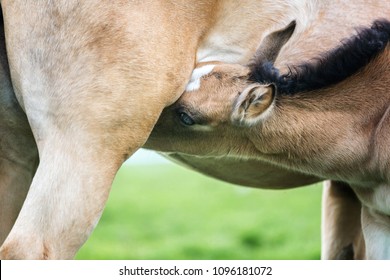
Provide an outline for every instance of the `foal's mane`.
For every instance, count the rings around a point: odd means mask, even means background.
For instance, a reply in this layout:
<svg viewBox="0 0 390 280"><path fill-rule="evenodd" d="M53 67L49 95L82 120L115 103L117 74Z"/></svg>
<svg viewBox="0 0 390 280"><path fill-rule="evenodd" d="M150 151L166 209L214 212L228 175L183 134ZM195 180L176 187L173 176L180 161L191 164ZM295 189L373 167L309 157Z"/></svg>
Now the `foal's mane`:
<svg viewBox="0 0 390 280"><path fill-rule="evenodd" d="M261 83L274 83L278 89L278 94L294 94L300 92L315 90L336 84L341 81L352 75L365 66L384 50L389 43L390 39L390 21L382 19L373 22L372 27L359 29L356 35L350 37L341 42L340 46L313 59L308 62L295 66L289 66L289 73L281 75L271 62L263 62L251 66L250 80Z"/></svg>

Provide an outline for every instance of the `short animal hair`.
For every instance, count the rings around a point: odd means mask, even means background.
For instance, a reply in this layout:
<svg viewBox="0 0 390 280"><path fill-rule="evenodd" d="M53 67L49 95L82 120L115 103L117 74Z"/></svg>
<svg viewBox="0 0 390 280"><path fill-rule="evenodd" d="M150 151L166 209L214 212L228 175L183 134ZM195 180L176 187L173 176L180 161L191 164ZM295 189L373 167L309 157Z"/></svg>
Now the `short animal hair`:
<svg viewBox="0 0 390 280"><path fill-rule="evenodd" d="M373 22L371 27L358 29L356 34L342 41L340 45L332 50L321 55L305 63L295 66L289 66L289 73L281 75L271 62L262 62L256 65L250 65L251 71L249 76L249 80L260 83L272 83L277 86L279 94L283 94L292 95L296 93L310 91L330 86L338 83L349 77L357 72L371 61L384 50L389 43L390 39L390 21L384 19L380 19Z"/></svg>

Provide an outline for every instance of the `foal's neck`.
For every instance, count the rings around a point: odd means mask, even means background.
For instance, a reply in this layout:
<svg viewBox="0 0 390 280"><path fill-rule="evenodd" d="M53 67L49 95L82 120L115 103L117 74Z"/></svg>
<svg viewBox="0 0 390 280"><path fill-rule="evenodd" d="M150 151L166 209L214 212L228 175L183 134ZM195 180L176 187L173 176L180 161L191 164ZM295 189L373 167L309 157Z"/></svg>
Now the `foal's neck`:
<svg viewBox="0 0 390 280"><path fill-rule="evenodd" d="M336 176L335 179L342 179L346 176L343 172L352 168L358 169L369 161L373 155L373 148L371 144L377 135L377 127L390 105L390 49L388 46L385 51L359 72L340 83L331 87L309 92L304 92L291 96L285 95L277 96L272 114L259 125L250 137L262 157L274 163L322 176Z"/></svg>

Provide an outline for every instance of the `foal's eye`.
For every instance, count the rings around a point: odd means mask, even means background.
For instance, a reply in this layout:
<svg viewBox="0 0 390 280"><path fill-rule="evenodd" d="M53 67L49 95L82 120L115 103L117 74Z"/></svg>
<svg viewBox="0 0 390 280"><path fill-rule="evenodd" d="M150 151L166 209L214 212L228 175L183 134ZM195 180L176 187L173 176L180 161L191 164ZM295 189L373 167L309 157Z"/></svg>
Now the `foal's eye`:
<svg viewBox="0 0 390 280"><path fill-rule="evenodd" d="M191 126L195 124L195 122L188 114L183 112L179 112L179 114L178 112L180 120L184 125L188 126Z"/></svg>

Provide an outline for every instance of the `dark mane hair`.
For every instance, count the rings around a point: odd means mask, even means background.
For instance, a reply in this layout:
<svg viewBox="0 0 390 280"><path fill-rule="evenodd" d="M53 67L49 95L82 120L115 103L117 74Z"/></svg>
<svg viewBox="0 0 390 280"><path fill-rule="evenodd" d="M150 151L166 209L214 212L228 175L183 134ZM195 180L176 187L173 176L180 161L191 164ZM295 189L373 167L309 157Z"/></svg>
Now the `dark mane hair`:
<svg viewBox="0 0 390 280"><path fill-rule="evenodd" d="M289 73L281 75L271 62L265 62L251 66L250 80L261 83L273 83L277 86L279 94L292 94L304 91L309 91L333 85L343 80L352 75L365 66L387 47L390 40L390 21L382 19L373 22L371 27L358 30L357 34L343 41L340 46L306 63L295 66L289 66Z"/></svg>

